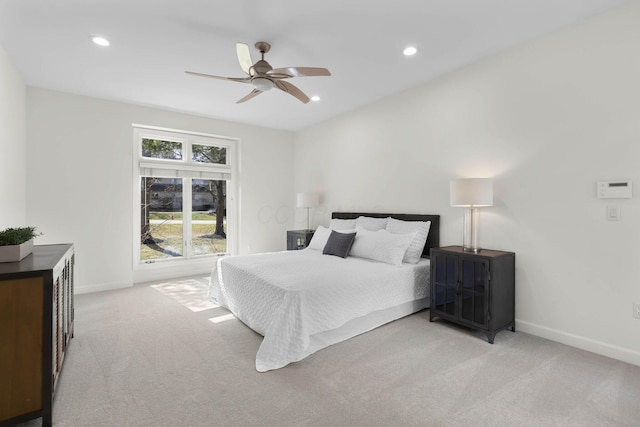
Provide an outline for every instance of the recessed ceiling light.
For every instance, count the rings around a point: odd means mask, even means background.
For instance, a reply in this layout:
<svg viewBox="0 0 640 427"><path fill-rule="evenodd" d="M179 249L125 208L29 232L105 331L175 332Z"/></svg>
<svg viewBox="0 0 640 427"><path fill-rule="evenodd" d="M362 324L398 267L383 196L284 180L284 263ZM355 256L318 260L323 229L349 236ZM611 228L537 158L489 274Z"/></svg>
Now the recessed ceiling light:
<svg viewBox="0 0 640 427"><path fill-rule="evenodd" d="M110 42L106 39L102 37L98 36L90 36L90 38L94 44L98 45L99 46L106 47L110 45Z"/></svg>
<svg viewBox="0 0 640 427"><path fill-rule="evenodd" d="M404 49L403 54L406 56L411 56L417 53L417 49L415 47L411 46Z"/></svg>
<svg viewBox="0 0 640 427"><path fill-rule="evenodd" d="M320 97L316 95L315 95L310 98L311 100L312 101L316 102L320 100Z"/></svg>

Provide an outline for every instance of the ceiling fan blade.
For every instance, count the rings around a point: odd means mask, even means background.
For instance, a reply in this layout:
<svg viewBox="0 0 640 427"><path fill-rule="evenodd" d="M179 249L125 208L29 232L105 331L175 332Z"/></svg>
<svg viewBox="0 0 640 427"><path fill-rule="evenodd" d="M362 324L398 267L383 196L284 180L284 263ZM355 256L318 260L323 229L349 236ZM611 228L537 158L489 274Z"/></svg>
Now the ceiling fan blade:
<svg viewBox="0 0 640 427"><path fill-rule="evenodd" d="M330 76L331 74L328 69L324 68L308 67L285 67L273 69L266 73L270 76L276 77L281 75L291 77L318 76Z"/></svg>
<svg viewBox="0 0 640 427"><path fill-rule="evenodd" d="M247 95L236 102L237 103L242 103L262 93L263 92L257 89L255 89Z"/></svg>
<svg viewBox="0 0 640 427"><path fill-rule="evenodd" d="M239 63L244 72L248 75L250 75L250 69L253 64L250 54L249 48L247 44L243 43L237 43L236 46L237 54Z"/></svg>
<svg viewBox="0 0 640 427"><path fill-rule="evenodd" d="M185 73L196 76L204 77L223 80L227 80L246 83L250 83L252 78L248 77L237 78L235 77L226 77L207 74L195 72L187 71L185 71Z"/></svg>
<svg viewBox="0 0 640 427"><path fill-rule="evenodd" d="M298 99L302 102L306 104L310 101L309 97L305 94L298 88L292 84L285 81L279 80L275 80L274 82L277 87L282 90L290 94Z"/></svg>

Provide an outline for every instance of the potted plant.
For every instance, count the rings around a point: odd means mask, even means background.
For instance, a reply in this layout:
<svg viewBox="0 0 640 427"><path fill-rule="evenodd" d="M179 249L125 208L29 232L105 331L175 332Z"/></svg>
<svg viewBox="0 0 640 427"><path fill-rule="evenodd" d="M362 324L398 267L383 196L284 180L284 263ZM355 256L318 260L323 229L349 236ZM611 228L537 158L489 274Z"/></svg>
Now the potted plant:
<svg viewBox="0 0 640 427"><path fill-rule="evenodd" d="M20 227L18 228L10 228L0 231L0 262L15 262L21 260L32 252L33 248L33 239L42 233L35 233L36 227Z"/></svg>

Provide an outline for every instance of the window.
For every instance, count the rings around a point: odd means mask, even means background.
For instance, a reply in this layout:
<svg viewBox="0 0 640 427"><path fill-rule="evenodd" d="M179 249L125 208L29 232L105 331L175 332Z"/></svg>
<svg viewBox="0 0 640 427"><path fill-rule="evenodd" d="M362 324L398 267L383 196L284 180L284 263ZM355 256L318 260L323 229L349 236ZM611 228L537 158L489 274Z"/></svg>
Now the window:
<svg viewBox="0 0 640 427"><path fill-rule="evenodd" d="M150 265L158 263L175 262L232 253L237 233L234 227L236 213L233 194L237 179L235 168L237 139L139 126L134 126L134 135L136 150L135 160L136 196L135 213L136 220L134 249L136 265Z"/></svg>

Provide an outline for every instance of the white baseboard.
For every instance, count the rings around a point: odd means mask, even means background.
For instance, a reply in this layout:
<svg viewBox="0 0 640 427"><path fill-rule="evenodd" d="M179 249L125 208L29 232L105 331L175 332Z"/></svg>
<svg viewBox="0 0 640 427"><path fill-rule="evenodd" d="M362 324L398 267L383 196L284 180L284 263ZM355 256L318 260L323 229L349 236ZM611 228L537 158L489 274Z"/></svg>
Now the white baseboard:
<svg viewBox="0 0 640 427"><path fill-rule="evenodd" d="M82 286L76 286L74 290L74 294L81 294L119 289L132 287L135 283L140 283L198 275L202 274L208 276L211 272L216 259L211 259L198 260L187 263L178 264L172 263L162 264L155 266L145 266L133 271L133 282L108 282Z"/></svg>
<svg viewBox="0 0 640 427"><path fill-rule="evenodd" d="M170 263L147 266L141 266L134 270L133 275L133 283L140 283L198 275L202 274L207 275L211 274L212 269L215 264L216 260L211 258L203 260L196 260L179 264L174 263Z"/></svg>
<svg viewBox="0 0 640 427"><path fill-rule="evenodd" d="M532 323L516 319L516 330L524 332L547 339L611 358L635 365L640 366L640 352L580 336L557 330Z"/></svg>
<svg viewBox="0 0 640 427"><path fill-rule="evenodd" d="M126 288L134 286L132 282L106 282L92 285L80 286L75 286L74 291L75 295L95 292L99 292L118 289Z"/></svg>

